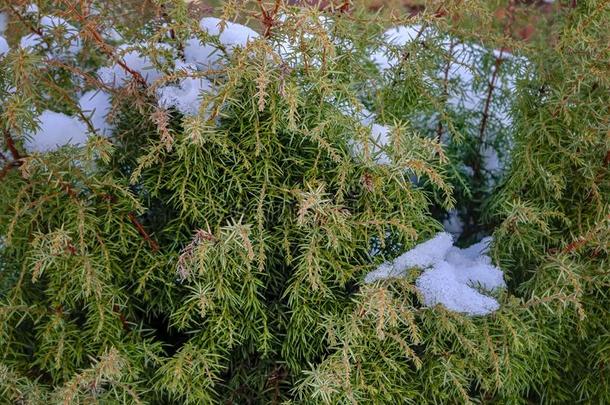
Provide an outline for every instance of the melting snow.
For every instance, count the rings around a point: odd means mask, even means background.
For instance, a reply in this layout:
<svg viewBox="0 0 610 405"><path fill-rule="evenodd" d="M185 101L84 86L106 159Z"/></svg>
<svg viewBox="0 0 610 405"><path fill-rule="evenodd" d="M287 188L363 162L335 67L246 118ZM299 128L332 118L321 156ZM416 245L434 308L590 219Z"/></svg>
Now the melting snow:
<svg viewBox="0 0 610 405"><path fill-rule="evenodd" d="M425 269L416 281L416 285L424 297L424 304L430 307L440 304L451 310L472 315L486 315L499 309L499 304L496 299L478 291L478 289L490 291L505 287L502 271L491 264L491 259L485 254L491 239L486 238L464 250L453 246L453 238L449 233L443 232L398 257L393 262L385 263L365 276L365 282L369 283L382 279L394 278L403 276L408 269L415 267Z"/></svg>

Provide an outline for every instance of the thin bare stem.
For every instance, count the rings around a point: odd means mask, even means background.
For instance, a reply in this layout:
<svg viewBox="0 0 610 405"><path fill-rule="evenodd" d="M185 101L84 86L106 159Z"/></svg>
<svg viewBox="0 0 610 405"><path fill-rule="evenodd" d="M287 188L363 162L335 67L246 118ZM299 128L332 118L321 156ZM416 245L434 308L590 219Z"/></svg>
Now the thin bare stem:
<svg viewBox="0 0 610 405"><path fill-rule="evenodd" d="M443 95L442 93L443 101L443 107L446 103L448 98L449 70L450 72L451 63L453 55L453 49L455 44L452 38L450 43L449 56L444 70L443 85ZM443 133L443 130L442 113L439 119L436 132L437 134L437 141L441 142L440 141Z"/></svg>
<svg viewBox="0 0 610 405"><path fill-rule="evenodd" d="M146 240L154 253L156 253L160 248L158 244L147 232L143 226L138 220L133 212L128 213L128 217L131 222L137 230L140 235Z"/></svg>
<svg viewBox="0 0 610 405"><path fill-rule="evenodd" d="M12 12L22 24L26 27L32 32L42 37L43 36L43 32L41 28L37 27L34 26L29 19L25 18L18 10L15 6L9 3L8 2L8 6Z"/></svg>
<svg viewBox="0 0 610 405"><path fill-rule="evenodd" d="M496 84L503 59L504 53L504 47L501 47L499 54L496 57L494 63L494 67L491 78L488 84L487 93L484 105L481 122L479 129L479 151L478 156L473 165L473 169L476 176L480 176L481 164L481 149L484 143L485 135L489 120L489 112ZM504 26L503 32L505 40L510 37L514 20L515 8L515 0L510 0L508 7L508 13L507 20Z"/></svg>

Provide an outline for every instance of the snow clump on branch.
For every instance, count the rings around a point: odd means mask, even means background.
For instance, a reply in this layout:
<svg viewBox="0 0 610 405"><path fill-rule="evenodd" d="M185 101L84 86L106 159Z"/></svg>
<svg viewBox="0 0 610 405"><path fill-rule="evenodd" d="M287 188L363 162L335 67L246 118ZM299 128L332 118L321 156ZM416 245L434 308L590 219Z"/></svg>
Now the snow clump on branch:
<svg viewBox="0 0 610 405"><path fill-rule="evenodd" d="M488 237L464 250L453 246L453 238L449 233L443 232L431 239L420 244L398 257L394 261L384 263L375 270L366 275L365 282L370 283L380 280L401 277L409 268L420 268L424 270L416 281L416 285L424 297L424 305L430 307L440 304L450 310L471 315L486 315L499 309L499 304L496 299L484 294L478 290L493 291L506 287L503 277L503 271L491 264L491 259L485 253L491 240Z"/></svg>

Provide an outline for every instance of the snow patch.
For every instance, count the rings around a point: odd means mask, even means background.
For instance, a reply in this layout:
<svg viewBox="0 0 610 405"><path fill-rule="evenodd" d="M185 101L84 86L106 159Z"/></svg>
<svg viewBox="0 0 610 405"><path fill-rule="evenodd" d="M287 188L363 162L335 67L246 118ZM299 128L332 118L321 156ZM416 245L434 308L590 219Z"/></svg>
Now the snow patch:
<svg viewBox="0 0 610 405"><path fill-rule="evenodd" d="M447 217L443 222L443 226L446 232L451 234L457 238L462 234L463 230L464 224L461 218L460 218L457 210L454 209L449 211Z"/></svg>
<svg viewBox="0 0 610 405"><path fill-rule="evenodd" d="M403 276L408 269L416 267L425 269L416 281L416 285L424 297L424 305L430 307L440 304L450 310L471 315L486 315L499 309L499 302L494 298L484 294L478 290L493 291L506 286L503 277L503 272L491 264L491 259L485 254L491 239L486 238L464 250L453 246L453 238L449 233L441 232L431 239L418 245L414 248L398 257L392 262L384 263L365 277L365 283L371 283L378 280Z"/></svg>
<svg viewBox="0 0 610 405"><path fill-rule="evenodd" d="M9 49L10 49L8 44L4 37L0 36L0 56L1 58L4 54L8 53Z"/></svg>
<svg viewBox="0 0 610 405"><path fill-rule="evenodd" d="M122 61L131 69L138 72L146 80L147 84L151 84L163 76L163 72L155 68L152 61L148 56L144 55L139 51L134 49L130 50L134 45L123 45L117 48L122 55ZM109 86L122 86L132 79L132 75L116 63L109 67L101 67L97 72L99 79L105 84ZM169 49L169 47L159 44L161 48Z"/></svg>
<svg viewBox="0 0 610 405"><path fill-rule="evenodd" d="M213 17L205 17L201 19L199 24L201 29L211 35L218 36L220 43L226 47L229 53L233 51L235 47L245 47L249 41L254 40L259 37L258 33L246 26L217 18Z"/></svg>
<svg viewBox="0 0 610 405"><path fill-rule="evenodd" d="M25 13L28 14L37 14L39 11L39 9L37 5L35 4L29 4L26 8Z"/></svg>
<svg viewBox="0 0 610 405"><path fill-rule="evenodd" d="M208 80L204 78L187 77L180 80L177 85L171 85L163 87L158 90L159 104L165 108L174 107L182 113L186 115L197 115L201 103L200 98L203 93L213 91L212 83Z"/></svg>
<svg viewBox="0 0 610 405"><path fill-rule="evenodd" d="M43 34L42 36L36 33L33 33L21 38L20 43L21 48L33 50L48 46L43 38L51 37L60 39L60 43L66 42L67 49L65 53L53 55L59 58L73 56L80 52L82 45L79 36L79 30L61 17L53 16L43 16L40 20L40 29Z"/></svg>
<svg viewBox="0 0 610 405"><path fill-rule="evenodd" d="M8 26L8 24L9 18L7 13L5 12L0 12L0 35L4 33L6 30Z"/></svg>
<svg viewBox="0 0 610 405"><path fill-rule="evenodd" d="M224 57L232 54L236 47L244 47L251 41L259 37L258 33L246 26L217 18L211 17L205 17L200 20L199 27L209 35L218 37L219 42L224 49L219 49L217 45L211 44L203 43L196 37L191 37L186 41L184 49L184 56L186 63L192 64L201 70L217 69L221 68Z"/></svg>
<svg viewBox="0 0 610 405"><path fill-rule="evenodd" d="M401 47L406 45L416 39L421 31L423 35L422 25L414 24L407 26L399 26L393 27L384 32L382 36L384 45L385 44L396 47ZM389 69L398 63L398 59L396 55L392 55L390 51L386 46L382 46L375 52L371 56L371 60L383 71Z"/></svg>
<svg viewBox="0 0 610 405"><path fill-rule="evenodd" d="M194 37L187 40L184 49L184 56L187 63L195 65L199 70L218 69L221 65L223 53L213 45L201 43L199 39Z"/></svg>
<svg viewBox="0 0 610 405"><path fill-rule="evenodd" d="M39 116L39 128L35 133L25 139L24 146L28 152L45 152L52 151L60 147L67 145L72 145L77 146L86 142L88 137L87 132L87 125L75 117L69 116L65 114L46 110Z"/></svg>
<svg viewBox="0 0 610 405"><path fill-rule="evenodd" d="M107 122L106 117L111 109L111 98L109 93L93 90L85 93L80 97L79 102L80 108L86 116L88 116L97 133L106 136L110 136L112 131L112 125Z"/></svg>

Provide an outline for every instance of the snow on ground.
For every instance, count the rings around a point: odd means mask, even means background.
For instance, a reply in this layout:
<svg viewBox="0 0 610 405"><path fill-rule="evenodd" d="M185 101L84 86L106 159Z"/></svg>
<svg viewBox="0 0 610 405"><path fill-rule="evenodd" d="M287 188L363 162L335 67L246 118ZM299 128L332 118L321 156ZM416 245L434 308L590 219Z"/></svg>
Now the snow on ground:
<svg viewBox="0 0 610 405"><path fill-rule="evenodd" d="M39 116L39 127L37 131L26 138L24 144L25 147L28 152L45 152L52 151L62 146L69 145L77 146L86 142L88 137L86 124L81 121L77 118L61 113L46 110Z"/></svg>
<svg viewBox="0 0 610 405"><path fill-rule="evenodd" d="M430 307L440 304L450 310L471 315L486 315L499 309L499 304L496 299L480 292L479 290L492 291L505 287L502 271L491 264L491 259L485 254L491 239L486 238L464 250L453 246L453 238L449 233L443 232L431 239L418 245L412 249L398 257L394 261L384 263L365 277L365 282L370 283L384 279L402 277L408 269L415 267L425 269L416 281L416 285L424 297L424 305Z"/></svg>
<svg viewBox="0 0 610 405"><path fill-rule="evenodd" d="M112 125L107 122L106 118L111 109L111 98L108 93L101 91L91 90L82 95L79 100L79 106L85 116L87 116L98 134L106 136L110 136L112 131Z"/></svg>

